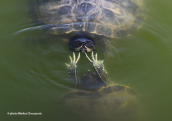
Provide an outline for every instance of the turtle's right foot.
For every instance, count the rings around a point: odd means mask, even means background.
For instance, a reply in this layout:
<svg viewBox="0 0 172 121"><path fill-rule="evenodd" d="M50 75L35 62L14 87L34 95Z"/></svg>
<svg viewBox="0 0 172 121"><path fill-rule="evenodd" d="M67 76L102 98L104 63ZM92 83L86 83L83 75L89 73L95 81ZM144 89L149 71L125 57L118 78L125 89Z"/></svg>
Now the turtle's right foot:
<svg viewBox="0 0 172 121"><path fill-rule="evenodd" d="M97 69L100 70L104 70L104 67L103 60L97 60L97 52L94 57L93 50L92 52L92 60L90 59L86 53L85 54L88 59L93 65L93 66L97 71Z"/></svg>
<svg viewBox="0 0 172 121"><path fill-rule="evenodd" d="M88 57L86 53L85 54L88 59L93 65L94 68L98 75L102 80L103 81L107 84L109 83L107 76L107 73L105 69L104 68L103 60L97 60L97 53L95 54L95 58L92 50L92 60Z"/></svg>
<svg viewBox="0 0 172 121"><path fill-rule="evenodd" d="M71 62L69 64L65 63L67 65L67 69L72 70L77 68L77 62L79 61L80 57L80 53L78 54L78 58L76 60L75 55L75 53L73 51L73 60L71 56L69 56Z"/></svg>

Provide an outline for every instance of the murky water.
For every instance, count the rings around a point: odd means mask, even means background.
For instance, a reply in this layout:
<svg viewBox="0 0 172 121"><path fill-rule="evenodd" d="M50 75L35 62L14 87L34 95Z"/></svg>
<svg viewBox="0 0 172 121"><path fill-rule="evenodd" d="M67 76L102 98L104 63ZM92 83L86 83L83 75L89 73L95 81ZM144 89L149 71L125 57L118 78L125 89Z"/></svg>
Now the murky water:
<svg viewBox="0 0 172 121"><path fill-rule="evenodd" d="M67 120L68 115L64 114L57 101L62 95L70 91L69 82L65 63L69 63L69 59L68 55L72 55L72 52L68 48L67 43L60 41L54 41L55 37L46 41L40 42L39 39L44 33L38 29L35 29L35 27L29 18L27 10L26 1L17 0L13 1L5 0L7 1L1 1L0 10L0 73L1 77L0 92L0 101L1 109L0 118L2 121L17 120L17 121L30 120L36 121L40 120L45 121L50 120L54 121L61 120ZM171 88L172 82L171 83L172 77L171 73L172 71L172 33L172 20L171 8L172 0L158 0L155 1L151 0L148 5L149 10L147 13L147 17L143 24L137 33L132 36L119 39L113 41L113 45L116 47L113 51L114 56L111 63L105 62L105 68L108 72L109 79L115 83L129 86L142 96L144 102L144 106L147 117L146 121L171 121L172 105L172 92ZM79 76L81 77L88 69L93 71L91 64L86 58L84 54L82 54L78 66ZM7 112L11 113L26 112L24 113L33 112L42 113L42 115L33 116L29 115L22 116L18 115L8 115ZM99 46L96 51L98 54L98 59L104 59L102 52L102 46Z"/></svg>

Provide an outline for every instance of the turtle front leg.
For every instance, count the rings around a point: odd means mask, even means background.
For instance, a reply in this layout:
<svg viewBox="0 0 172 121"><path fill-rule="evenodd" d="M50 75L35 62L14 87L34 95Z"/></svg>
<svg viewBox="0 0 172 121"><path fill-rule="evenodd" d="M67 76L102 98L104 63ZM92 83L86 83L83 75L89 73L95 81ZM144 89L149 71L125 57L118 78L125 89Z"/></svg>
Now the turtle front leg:
<svg viewBox="0 0 172 121"><path fill-rule="evenodd" d="M75 54L73 51L73 60L71 56L69 56L71 62L69 64L65 64L67 65L68 74L71 80L71 87L77 88L78 87L80 82L79 81L78 77L77 76L77 62L78 62L80 58L80 54L79 52L78 57L79 58L75 59Z"/></svg>
<svg viewBox="0 0 172 121"><path fill-rule="evenodd" d="M89 58L85 52L87 58L89 59L88 60L92 63L95 70L97 74L104 83L108 85L110 84L110 80L109 82L107 72L104 68L103 60L97 60L97 52L94 58L93 50L92 52L92 60Z"/></svg>

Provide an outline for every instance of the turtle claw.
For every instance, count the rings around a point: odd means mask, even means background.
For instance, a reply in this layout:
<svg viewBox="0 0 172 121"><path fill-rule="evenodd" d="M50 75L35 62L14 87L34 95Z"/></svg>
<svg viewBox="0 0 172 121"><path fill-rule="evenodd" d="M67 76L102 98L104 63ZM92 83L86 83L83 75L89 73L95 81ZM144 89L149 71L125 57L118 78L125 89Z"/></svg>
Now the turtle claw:
<svg viewBox="0 0 172 121"><path fill-rule="evenodd" d="M72 68L70 69L75 68L76 68L76 65L80 58L80 54L79 52L78 56L76 60L75 53L73 51L73 60L71 56L69 56L70 60L70 63L69 64L65 63L67 67L68 68Z"/></svg>
<svg viewBox="0 0 172 121"><path fill-rule="evenodd" d="M86 53L85 54L87 58L90 62L97 61L97 53L96 53L94 58L94 55L93 50L91 56L92 56L92 60L90 59Z"/></svg>
<svg viewBox="0 0 172 121"><path fill-rule="evenodd" d="M96 60L94 58L93 50L92 53L92 60Z"/></svg>
<svg viewBox="0 0 172 121"><path fill-rule="evenodd" d="M92 63L93 61L89 58L87 54L85 53L86 56L88 60Z"/></svg>
<svg viewBox="0 0 172 121"><path fill-rule="evenodd" d="M97 54L96 52L95 59L96 61L97 59Z"/></svg>
<svg viewBox="0 0 172 121"><path fill-rule="evenodd" d="M71 56L69 56L71 63L77 63L79 61L80 57L80 53L79 52L78 56L76 60L75 53L73 51L73 60Z"/></svg>
<svg viewBox="0 0 172 121"><path fill-rule="evenodd" d="M69 56L69 57L72 64L72 58L73 57Z"/></svg>
<svg viewBox="0 0 172 121"><path fill-rule="evenodd" d="M73 51L73 58L74 60L73 61L75 62L75 53Z"/></svg>
<svg viewBox="0 0 172 121"><path fill-rule="evenodd" d="M78 57L76 61L76 63L79 61L80 57L80 53L79 52ZM73 53L74 53L74 52L73 51Z"/></svg>

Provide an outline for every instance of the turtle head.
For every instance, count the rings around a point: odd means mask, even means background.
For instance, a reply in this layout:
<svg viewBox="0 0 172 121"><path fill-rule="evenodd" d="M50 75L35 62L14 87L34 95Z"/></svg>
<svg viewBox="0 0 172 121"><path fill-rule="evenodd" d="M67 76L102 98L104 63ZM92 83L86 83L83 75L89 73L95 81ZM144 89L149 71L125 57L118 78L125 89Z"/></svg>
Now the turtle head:
<svg viewBox="0 0 172 121"><path fill-rule="evenodd" d="M82 35L83 36L79 35L81 36L76 36L71 38L69 41L69 46L70 50L78 52L92 52L95 48L95 43L93 39L91 37Z"/></svg>

